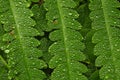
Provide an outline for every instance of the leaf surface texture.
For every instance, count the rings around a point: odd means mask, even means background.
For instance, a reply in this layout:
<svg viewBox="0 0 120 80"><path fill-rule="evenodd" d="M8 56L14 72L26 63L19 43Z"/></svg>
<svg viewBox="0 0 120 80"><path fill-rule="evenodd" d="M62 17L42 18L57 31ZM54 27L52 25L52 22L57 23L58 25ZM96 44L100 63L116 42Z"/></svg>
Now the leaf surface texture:
<svg viewBox="0 0 120 80"><path fill-rule="evenodd" d="M6 32L3 36L3 41L8 43L6 44L8 45L4 46L4 49L7 54L9 70L8 74L8 78L11 80L11 79L20 80L43 80L45 78L45 74L40 70L39 69L46 67L46 65L44 61L38 58L42 56L42 52L36 48L40 43L37 39L36 39L33 37L41 34L33 27L31 27L35 25L35 22L32 18L31 20L31 16L33 16L33 13L27 8L31 5L25 0L4 0L6 1L0 0L1 6L0 4L1 13L0 20L4 27L4 29ZM6 5L8 6L5 6Z"/></svg>
<svg viewBox="0 0 120 80"><path fill-rule="evenodd" d="M81 28L81 27L80 23L75 20L79 16L77 12L71 8L74 8L76 6L75 2L72 0L53 0L55 1L46 0L44 5L46 10L48 11L46 15L46 17L48 21L48 25L51 30L53 30L50 34L49 36L50 40L54 41L54 43L49 47L49 51L54 57L50 60L49 64L50 68L55 68L51 76L51 80L87 80L87 78L83 75L81 74L87 71L87 67L78 61L82 61L85 60L85 56L82 52L82 51L84 48L84 44L81 42L83 38L80 33L79 31ZM72 5L69 5L70 4Z"/></svg>
<svg viewBox="0 0 120 80"><path fill-rule="evenodd" d="M92 21L93 21L92 26L94 30L95 28L96 32L93 37L93 43L96 43L96 45L94 49L94 54L98 56L96 60L96 65L98 66L102 66L102 69L101 67L99 74L100 72L100 78L104 80L119 80L120 78L120 69L119 65L120 59L120 53L119 55L120 51L120 12L118 8L120 7L120 3L116 0L91 0L90 6L89 6L91 10L91 12L90 16Z"/></svg>

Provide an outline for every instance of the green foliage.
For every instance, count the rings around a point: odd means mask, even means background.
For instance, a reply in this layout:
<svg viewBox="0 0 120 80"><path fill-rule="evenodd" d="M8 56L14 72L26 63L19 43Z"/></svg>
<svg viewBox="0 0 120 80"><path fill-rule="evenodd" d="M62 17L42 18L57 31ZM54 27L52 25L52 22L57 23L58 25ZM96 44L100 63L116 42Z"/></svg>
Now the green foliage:
<svg viewBox="0 0 120 80"><path fill-rule="evenodd" d="M51 76L51 80L76 80L80 79L83 80L87 80L87 78L82 75L82 73L87 71L87 70L86 66L79 62L77 61L81 61L85 60L85 56L82 52L84 48L84 44L80 41L83 39L81 35L78 31L80 30L81 26L75 19L79 16L78 15L76 11L70 8L74 8L76 6L74 1L71 0L69 1L56 0L52 2L50 0L46 0L45 2L45 6L46 10L48 10L46 17L48 21L48 26L52 29L50 30L54 30L54 31L51 32L49 37L51 41L56 41L50 46L49 51L53 56L49 63L50 68L55 68ZM67 5L70 3L71 3L71 5ZM53 29L57 29L55 30Z"/></svg>
<svg viewBox="0 0 120 80"><path fill-rule="evenodd" d="M6 5L7 8L2 10L1 16L0 19L1 19L1 23L4 25L4 29L6 32L3 36L3 41L7 42L7 45L4 46L4 50L6 54L7 52L8 64L9 69L8 74L8 79L23 80L33 80L33 79L37 80L41 80L45 78L45 74L41 71L38 69L43 69L41 68L46 67L46 65L43 60L37 59L42 56L42 54L40 50L36 48L40 43L37 39L36 39L33 37L39 35L39 32L31 26L34 26L35 24L35 22L30 18L33 14L32 13L27 7L29 7L30 4L27 3L26 0L6 0L5 2L2 0L0 0L0 2L4 2L1 4L1 8L3 8L5 4L3 3L7 3Z"/></svg>
<svg viewBox="0 0 120 80"><path fill-rule="evenodd" d="M102 66L102 68L100 70L100 75L101 79L106 80L119 80L120 78L120 71L119 73L120 67L120 63L119 65L120 59L120 53L119 55L120 51L120 13L119 9L116 9L120 7L120 3L116 0L91 0L90 6L89 6L91 10L91 12L90 16L93 22L92 24L92 28L96 30L97 30L92 39L93 43L96 43L96 45L94 49L94 54L98 56L96 60L96 66Z"/></svg>
<svg viewBox="0 0 120 80"><path fill-rule="evenodd" d="M120 0L0 0L0 80L120 80Z"/></svg>

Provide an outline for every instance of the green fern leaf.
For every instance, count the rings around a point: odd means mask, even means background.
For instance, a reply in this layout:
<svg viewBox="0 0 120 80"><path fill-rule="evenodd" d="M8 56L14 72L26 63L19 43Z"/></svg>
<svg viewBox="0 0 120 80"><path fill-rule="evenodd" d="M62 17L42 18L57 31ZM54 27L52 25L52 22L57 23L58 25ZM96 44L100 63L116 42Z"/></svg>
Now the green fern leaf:
<svg viewBox="0 0 120 80"><path fill-rule="evenodd" d="M8 80L7 75L8 77L7 70L3 64L1 60L1 58L0 59L0 80ZM1 54L0 56L1 57Z"/></svg>
<svg viewBox="0 0 120 80"><path fill-rule="evenodd" d="M4 30L2 25L0 24L0 80L8 80L7 76L8 76L7 72L7 68L8 68L7 64L3 57L4 55L5 57L5 54L1 49L4 49L2 47L4 44L3 40L2 42L2 37L4 34Z"/></svg>
<svg viewBox="0 0 120 80"><path fill-rule="evenodd" d="M25 0L0 0L0 9L1 11L0 16L0 20L4 27L4 29L6 32L3 37L3 42L4 40L7 44L5 48L4 49L7 54L9 70L8 73L8 78L11 80L11 79L18 80L43 80L45 78L45 74L40 70L38 69L41 69L46 66L45 62L39 59L42 55L41 51L36 48L40 43L37 39L36 39L33 37L41 34L35 29L31 27L35 25L35 23L31 18L31 16L33 16L32 12L26 7L28 7L31 5Z"/></svg>
<svg viewBox="0 0 120 80"><path fill-rule="evenodd" d="M98 56L96 60L96 66L102 66L102 68L100 70L100 78L104 80L119 80L120 78L120 64L119 66L120 60L120 13L119 9L116 9L120 7L120 3L116 0L91 0L90 6L89 6L91 10L91 12L90 16L92 21L93 21L92 26L94 30L95 28L96 32L93 37L93 43L97 43L96 44L94 51L95 55L97 55Z"/></svg>
<svg viewBox="0 0 120 80"><path fill-rule="evenodd" d="M52 56L48 51L49 46L52 44L52 41L51 41L46 38L43 38L39 41L41 41L41 45L39 47L40 51L41 49L43 53L43 59L46 63L50 63L49 62Z"/></svg>
<svg viewBox="0 0 120 80"><path fill-rule="evenodd" d="M4 34L4 30L2 25L0 23L0 50L3 45L2 37Z"/></svg>
<svg viewBox="0 0 120 80"><path fill-rule="evenodd" d="M47 21L45 17L46 15L46 11L43 6L44 5L40 5L40 6L36 4L34 5L33 5L31 9L34 14L34 16L33 17L36 22L36 26L35 24L36 30L37 28L40 33L41 31L39 30L46 31L50 31L46 28L48 28L47 23ZM42 33L44 34L43 31Z"/></svg>
<svg viewBox="0 0 120 80"><path fill-rule="evenodd" d="M46 17L48 21L48 25L51 30L53 30L50 34L49 36L50 40L55 41L49 48L49 52L53 55L55 56L50 60L49 65L50 68L55 68L51 76L51 80L87 80L87 78L81 74L87 71L87 70L86 66L79 62L85 60L85 56L82 52L84 48L84 44L80 41L83 39L81 35L78 30L80 30L81 26L75 19L78 18L78 15L76 11L71 8L74 8L76 6L75 2L72 0L56 0L52 1L50 0L46 0L44 5L47 11Z"/></svg>

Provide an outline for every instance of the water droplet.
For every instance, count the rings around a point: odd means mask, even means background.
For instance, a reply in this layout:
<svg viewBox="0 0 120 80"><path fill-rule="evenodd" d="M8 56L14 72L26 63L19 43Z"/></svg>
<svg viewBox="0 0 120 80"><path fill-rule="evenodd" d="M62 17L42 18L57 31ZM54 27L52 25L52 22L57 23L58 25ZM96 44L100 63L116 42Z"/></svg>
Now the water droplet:
<svg viewBox="0 0 120 80"><path fill-rule="evenodd" d="M48 10L48 8L44 8L46 9L47 12Z"/></svg>
<svg viewBox="0 0 120 80"><path fill-rule="evenodd" d="M61 1L64 3L66 1Z"/></svg>
<svg viewBox="0 0 120 80"><path fill-rule="evenodd" d="M30 16L34 16L34 14L32 12ZM34 25L33 24L33 26L34 26Z"/></svg>
<svg viewBox="0 0 120 80"><path fill-rule="evenodd" d="M74 16L77 17L80 15L78 14L76 15Z"/></svg>
<svg viewBox="0 0 120 80"><path fill-rule="evenodd" d="M67 70L63 69L64 72Z"/></svg>
<svg viewBox="0 0 120 80"><path fill-rule="evenodd" d="M115 11L110 11L113 13Z"/></svg>
<svg viewBox="0 0 120 80"><path fill-rule="evenodd" d="M74 63L69 63L72 65Z"/></svg>
<svg viewBox="0 0 120 80"><path fill-rule="evenodd" d="M26 7L29 7L30 5L30 3L28 3L27 2Z"/></svg>
<svg viewBox="0 0 120 80"><path fill-rule="evenodd" d="M98 16L94 16L97 18L98 18Z"/></svg>
<svg viewBox="0 0 120 80"><path fill-rule="evenodd" d="M120 51L120 49L117 49L117 51Z"/></svg>
<svg viewBox="0 0 120 80"><path fill-rule="evenodd" d="M16 7L18 7L18 4L15 4Z"/></svg>
<svg viewBox="0 0 120 80"><path fill-rule="evenodd" d="M30 57L31 61L33 58L34 57Z"/></svg>
<svg viewBox="0 0 120 80"><path fill-rule="evenodd" d="M4 47L1 47L1 50L4 50Z"/></svg>
<svg viewBox="0 0 120 80"><path fill-rule="evenodd" d="M17 74L17 71L15 69L14 74Z"/></svg>
<svg viewBox="0 0 120 80"><path fill-rule="evenodd" d="M4 17L2 14L1 17Z"/></svg>
<svg viewBox="0 0 120 80"><path fill-rule="evenodd" d="M56 42L53 44L58 44Z"/></svg>
<svg viewBox="0 0 120 80"><path fill-rule="evenodd" d="M117 44L114 45L117 46Z"/></svg>
<svg viewBox="0 0 120 80"><path fill-rule="evenodd" d="M10 76L8 76L8 79L11 80L13 78Z"/></svg>
<svg viewBox="0 0 120 80"><path fill-rule="evenodd" d="M69 13L70 17L72 14L73 13Z"/></svg>
<svg viewBox="0 0 120 80"><path fill-rule="evenodd" d="M15 62L12 62L12 65L15 65Z"/></svg>
<svg viewBox="0 0 120 80"><path fill-rule="evenodd" d="M83 74L80 73L77 75L81 76Z"/></svg>
<svg viewBox="0 0 120 80"><path fill-rule="evenodd" d="M20 4L22 4L22 2L17 2Z"/></svg>
<svg viewBox="0 0 120 80"><path fill-rule="evenodd" d="M62 80L65 80L65 77L63 75Z"/></svg>
<svg viewBox="0 0 120 80"><path fill-rule="evenodd" d="M11 51L9 50L5 50L5 53L9 53Z"/></svg>
<svg viewBox="0 0 120 80"><path fill-rule="evenodd" d="M74 25L74 23L71 24Z"/></svg>
<svg viewBox="0 0 120 80"><path fill-rule="evenodd" d="M31 63L34 65L35 65L35 63Z"/></svg>
<svg viewBox="0 0 120 80"><path fill-rule="evenodd" d="M62 59L63 58L59 58L60 62Z"/></svg>
<svg viewBox="0 0 120 80"><path fill-rule="evenodd" d="M75 21L75 19L71 19L74 21Z"/></svg>
<svg viewBox="0 0 120 80"><path fill-rule="evenodd" d="M105 79L108 79L108 76L105 76Z"/></svg>
<svg viewBox="0 0 120 80"><path fill-rule="evenodd" d="M115 25L117 22L114 22Z"/></svg>
<svg viewBox="0 0 120 80"><path fill-rule="evenodd" d="M58 63L58 61L54 61L57 63Z"/></svg>
<svg viewBox="0 0 120 80"><path fill-rule="evenodd" d="M109 72L112 70L108 69L108 73Z"/></svg>

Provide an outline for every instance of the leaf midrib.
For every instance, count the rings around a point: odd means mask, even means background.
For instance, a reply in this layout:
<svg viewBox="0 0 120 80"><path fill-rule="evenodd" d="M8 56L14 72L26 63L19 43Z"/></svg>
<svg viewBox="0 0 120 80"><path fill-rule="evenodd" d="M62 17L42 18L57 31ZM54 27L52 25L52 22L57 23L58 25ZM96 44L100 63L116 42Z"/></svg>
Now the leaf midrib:
<svg viewBox="0 0 120 80"><path fill-rule="evenodd" d="M110 29L110 25L111 26L109 21L110 19L108 15L108 13L106 9L107 7L106 2L105 1L107 0L101 0L102 5L103 9L104 19L105 17L105 23L106 27L105 25L107 31L109 43L110 45L110 49L113 62L115 62L116 60L116 58L114 57L113 48L114 50L113 46L112 37L112 33ZM115 63L113 63L113 64L114 64ZM115 68L115 65L114 66ZM116 75L116 77L117 77L117 76Z"/></svg>
<svg viewBox="0 0 120 80"><path fill-rule="evenodd" d="M68 66L67 70L68 68L68 73L69 79L67 80L71 80L70 75L71 77L70 68L70 64L69 66L70 62L70 58L69 51L67 47L67 40L66 33L67 35L66 30L66 28L64 19L63 12L61 8L60 2L59 1L61 0L57 0L57 4L59 12L61 22L62 26L61 26L63 33L63 39L64 37L63 41L64 39L65 50L67 58L67 68Z"/></svg>
<svg viewBox="0 0 120 80"><path fill-rule="evenodd" d="M18 38L20 42L20 45L22 45L22 49L23 53L24 53L24 44L22 43L22 39L23 37L21 35L19 27L20 27L18 23L20 22L16 19L17 16L15 12L17 12L13 9L15 9L14 3L15 5L14 1L10 0L9 0L11 9L13 16L16 26L16 29L18 33L16 34L18 34ZM27 69L27 64L25 63L27 63L26 59L25 54L23 55L24 57L24 65L28 76L29 80L31 80L31 79L28 68Z"/></svg>

